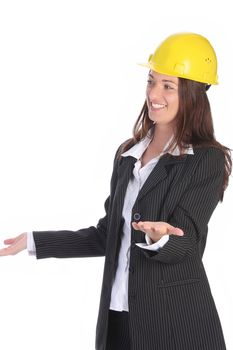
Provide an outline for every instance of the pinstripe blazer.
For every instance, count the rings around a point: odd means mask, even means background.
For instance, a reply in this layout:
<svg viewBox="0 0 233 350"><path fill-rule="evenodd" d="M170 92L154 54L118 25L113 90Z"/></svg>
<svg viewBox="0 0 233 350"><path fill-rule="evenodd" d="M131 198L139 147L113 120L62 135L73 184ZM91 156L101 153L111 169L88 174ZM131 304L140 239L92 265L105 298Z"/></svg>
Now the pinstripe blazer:
<svg viewBox="0 0 233 350"><path fill-rule="evenodd" d="M152 221L165 221L184 230L183 237L172 236L163 248L158 252L153 252L139 248L134 243L145 242L145 235L140 231L135 231L132 227L131 238L131 249L129 275L129 318L132 343L132 350L222 350L226 349L220 322L202 261L203 254L206 242L209 220L220 199L220 192L223 184L224 166L224 156L222 152L212 147L194 148L194 155L186 155L179 157L168 154L163 155L150 174L139 193L132 210L132 222L136 213L140 214L141 220ZM110 194L105 203L106 215L100 219L97 225L76 231L45 231L33 232L36 246L37 258L58 257L58 258L75 257L105 256L105 262L101 295L96 333L96 350L105 350L108 322L108 315L111 293L111 288L117 266L117 259L123 224L122 211L126 189L136 160L134 157L115 158L111 182Z"/></svg>

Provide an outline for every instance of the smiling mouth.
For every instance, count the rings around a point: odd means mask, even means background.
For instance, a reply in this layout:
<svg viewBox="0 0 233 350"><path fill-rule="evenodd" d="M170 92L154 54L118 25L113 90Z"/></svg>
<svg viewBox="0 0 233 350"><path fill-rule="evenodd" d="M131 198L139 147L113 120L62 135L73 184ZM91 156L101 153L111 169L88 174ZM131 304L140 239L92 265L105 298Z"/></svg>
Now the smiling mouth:
<svg viewBox="0 0 233 350"><path fill-rule="evenodd" d="M156 110L160 110L165 108L167 105L165 104L151 103L151 105L152 109Z"/></svg>

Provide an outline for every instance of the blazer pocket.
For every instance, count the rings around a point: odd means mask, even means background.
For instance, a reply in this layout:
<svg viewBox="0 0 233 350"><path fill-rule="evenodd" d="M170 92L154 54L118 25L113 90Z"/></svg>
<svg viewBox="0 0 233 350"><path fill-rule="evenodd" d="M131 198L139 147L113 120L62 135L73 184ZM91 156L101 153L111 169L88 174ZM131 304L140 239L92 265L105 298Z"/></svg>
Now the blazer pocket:
<svg viewBox="0 0 233 350"><path fill-rule="evenodd" d="M160 281L162 282L159 284L158 283L158 288L167 288L177 286L187 285L192 284L198 283L200 282L200 278L194 278L190 279L182 280L168 282L164 281Z"/></svg>

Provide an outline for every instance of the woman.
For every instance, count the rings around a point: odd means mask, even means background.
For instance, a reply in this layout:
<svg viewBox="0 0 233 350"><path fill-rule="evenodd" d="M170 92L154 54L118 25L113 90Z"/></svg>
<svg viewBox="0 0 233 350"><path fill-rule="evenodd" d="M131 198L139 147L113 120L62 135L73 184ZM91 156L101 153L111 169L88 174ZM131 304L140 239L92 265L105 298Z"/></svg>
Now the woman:
<svg viewBox="0 0 233 350"><path fill-rule="evenodd" d="M96 337L96 350L198 350L226 350L221 326L202 261L206 240L209 220L218 202L222 201L231 171L230 151L215 140L210 108L206 92L210 85L217 84L217 65L215 53L209 42L202 36L190 33L180 33L171 36L161 43L146 65L149 69L145 103L135 125L132 138L121 145L116 153L111 181L110 194L105 203L106 215L94 226L76 231L48 231L22 235L5 241L8 247L1 250L1 255L14 254L28 247L30 251L35 250L37 258L58 257L78 257L105 256L105 263Z"/></svg>

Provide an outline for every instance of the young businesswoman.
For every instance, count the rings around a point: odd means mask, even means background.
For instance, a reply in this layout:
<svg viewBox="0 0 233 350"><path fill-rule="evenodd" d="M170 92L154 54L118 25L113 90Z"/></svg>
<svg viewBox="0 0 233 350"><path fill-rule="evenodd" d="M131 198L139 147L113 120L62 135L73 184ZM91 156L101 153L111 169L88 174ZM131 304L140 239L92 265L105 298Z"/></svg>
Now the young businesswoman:
<svg viewBox="0 0 233 350"><path fill-rule="evenodd" d="M161 43L150 57L145 66L149 68L145 102L133 130L133 137L121 144L115 155L109 195L105 203L106 214L95 226L75 231L48 231L28 233L5 241L8 246L0 251L0 255L16 254L27 247L30 251L34 251L38 259L52 257L60 258L105 256L105 264L96 335L96 350L226 350L220 322L202 261L207 236L209 220L218 202L222 201L231 171L230 150L215 139L210 107L206 91L210 86L218 83L217 72L217 59L213 48L207 39L200 35L192 33L179 33L170 36Z"/></svg>

